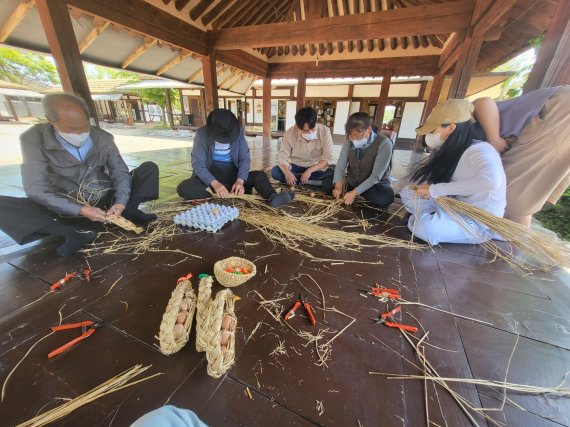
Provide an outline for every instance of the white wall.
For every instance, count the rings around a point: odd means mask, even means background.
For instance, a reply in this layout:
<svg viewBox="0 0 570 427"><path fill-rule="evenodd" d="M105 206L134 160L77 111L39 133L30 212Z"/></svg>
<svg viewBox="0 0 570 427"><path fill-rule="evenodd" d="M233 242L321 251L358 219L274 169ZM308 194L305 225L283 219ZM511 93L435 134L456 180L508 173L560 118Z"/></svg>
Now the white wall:
<svg viewBox="0 0 570 427"><path fill-rule="evenodd" d="M398 137L403 138L415 139L416 135L415 130L420 124L425 102L406 102L405 104L402 118L398 135Z"/></svg>
<svg viewBox="0 0 570 427"><path fill-rule="evenodd" d="M297 110L296 107L297 102L295 101L290 101L290 100L286 102L286 110L285 131L294 125L295 125L295 120L294 116L295 116Z"/></svg>
<svg viewBox="0 0 570 427"><path fill-rule="evenodd" d="M333 133L337 135L345 135L345 125L349 115L349 111L351 102L349 101L337 101L336 106L334 122Z"/></svg>
<svg viewBox="0 0 570 427"><path fill-rule="evenodd" d="M355 113L360 111L360 104L362 104L358 101L354 102L351 102L350 108L349 111L349 116Z"/></svg>

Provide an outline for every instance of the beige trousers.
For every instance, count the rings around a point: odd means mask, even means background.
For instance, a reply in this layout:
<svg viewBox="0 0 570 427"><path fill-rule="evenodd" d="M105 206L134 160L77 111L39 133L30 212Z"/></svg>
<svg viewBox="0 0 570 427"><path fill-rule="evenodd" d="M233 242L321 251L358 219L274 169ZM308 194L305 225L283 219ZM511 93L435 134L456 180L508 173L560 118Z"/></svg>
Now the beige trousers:
<svg viewBox="0 0 570 427"><path fill-rule="evenodd" d="M523 130L521 134L510 150L505 153L502 158L507 180L507 201L505 217L510 218L531 215L541 210L546 202L555 203L570 185L570 86L563 86L548 99L539 117L533 118Z"/></svg>

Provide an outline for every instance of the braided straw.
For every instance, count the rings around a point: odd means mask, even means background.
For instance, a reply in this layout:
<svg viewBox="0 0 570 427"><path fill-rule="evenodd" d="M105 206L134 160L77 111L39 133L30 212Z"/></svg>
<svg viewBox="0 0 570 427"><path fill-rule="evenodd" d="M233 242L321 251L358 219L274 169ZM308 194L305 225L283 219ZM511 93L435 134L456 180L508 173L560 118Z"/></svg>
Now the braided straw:
<svg viewBox="0 0 570 427"><path fill-rule="evenodd" d="M209 307L211 300L211 291L213 280L212 276L205 276L200 279L198 294L196 318L196 349L199 353L205 351L207 344L207 333L209 321Z"/></svg>
<svg viewBox="0 0 570 427"><path fill-rule="evenodd" d="M231 290L227 289L217 293L215 300L210 303L209 312L210 323L208 328L206 354L207 362L208 360L207 372L211 377L218 378L227 372L235 362L235 334L237 323L237 319L234 312L235 297ZM222 320L226 315L232 319L229 327L230 335L228 341L227 350L222 351L221 344L221 328Z"/></svg>
<svg viewBox="0 0 570 427"><path fill-rule="evenodd" d="M133 223L120 215L111 214L106 216L107 221L121 228L128 231L133 231L137 234L141 233L145 230L141 227L137 226Z"/></svg>
<svg viewBox="0 0 570 427"><path fill-rule="evenodd" d="M251 261L238 257L231 257L218 261L214 265L214 274L219 283L226 287L235 287L244 283L256 274L256 266ZM246 267L250 269L251 273L245 274L238 274L225 271L229 267Z"/></svg>
<svg viewBox="0 0 570 427"><path fill-rule="evenodd" d="M178 352L188 342L196 306L196 295L192 287L190 280L191 275L180 279L176 287L173 291L162 319L159 332L160 349L163 354L168 355ZM183 302L187 303L189 307L188 311L188 315L184 324L184 333L177 339L174 335L174 329L178 315L180 311L180 307Z"/></svg>

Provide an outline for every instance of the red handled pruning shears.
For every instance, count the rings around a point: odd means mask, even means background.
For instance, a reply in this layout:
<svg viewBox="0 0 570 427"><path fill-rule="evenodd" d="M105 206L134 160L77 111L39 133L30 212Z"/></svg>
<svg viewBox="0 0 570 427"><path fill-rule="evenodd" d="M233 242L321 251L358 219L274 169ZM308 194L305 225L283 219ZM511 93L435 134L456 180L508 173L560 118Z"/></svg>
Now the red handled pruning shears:
<svg viewBox="0 0 570 427"><path fill-rule="evenodd" d="M380 298L401 299L400 291L396 289L391 289L379 286L374 286L367 289L356 289L360 292Z"/></svg>
<svg viewBox="0 0 570 427"><path fill-rule="evenodd" d="M370 319L375 321L372 325L380 324L384 324L389 327L396 328L414 333L418 332L418 328L413 326L405 325L393 322L390 320L394 320L392 318L396 313L401 312L401 306L394 307L394 309L380 315L380 319L372 318Z"/></svg>
<svg viewBox="0 0 570 427"><path fill-rule="evenodd" d="M76 276L79 273L75 272L73 272L68 274L67 274L61 279L51 285L50 288L51 290L55 290L57 289L68 281L72 278Z"/></svg>
<svg viewBox="0 0 570 427"><path fill-rule="evenodd" d="M76 344L92 335L97 328L104 326L103 322L83 321L83 322L61 325L52 327L53 332L70 329L81 328L82 334L69 342L59 347L48 354L48 358L51 358L64 352Z"/></svg>
<svg viewBox="0 0 570 427"><path fill-rule="evenodd" d="M284 320L289 320L295 316L295 311L302 305L307 313L310 321L313 326L315 326L316 322L311 305L303 299L300 293L298 299L292 307L286 314L284 317Z"/></svg>

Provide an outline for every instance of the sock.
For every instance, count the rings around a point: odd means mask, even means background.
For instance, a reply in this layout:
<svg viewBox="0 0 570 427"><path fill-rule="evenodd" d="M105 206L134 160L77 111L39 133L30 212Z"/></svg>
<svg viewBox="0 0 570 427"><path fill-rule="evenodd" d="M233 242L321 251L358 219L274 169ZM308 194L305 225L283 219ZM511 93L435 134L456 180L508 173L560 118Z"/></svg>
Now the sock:
<svg viewBox="0 0 570 427"><path fill-rule="evenodd" d="M69 226L68 226L55 221L54 222L41 228L36 232L43 234L59 236L65 238L65 243L59 246L56 251L59 256L70 256L74 254L85 245L94 241L97 235L94 231L79 231Z"/></svg>
<svg viewBox="0 0 570 427"><path fill-rule="evenodd" d="M122 216L137 225L142 226L146 225L148 223L157 219L157 216L154 214L147 214L143 212L139 209L125 211L124 210Z"/></svg>
<svg viewBox="0 0 570 427"><path fill-rule="evenodd" d="M292 191L283 191L280 193L274 193L270 196L268 200L270 205L275 208L289 203L294 199L295 193Z"/></svg>

